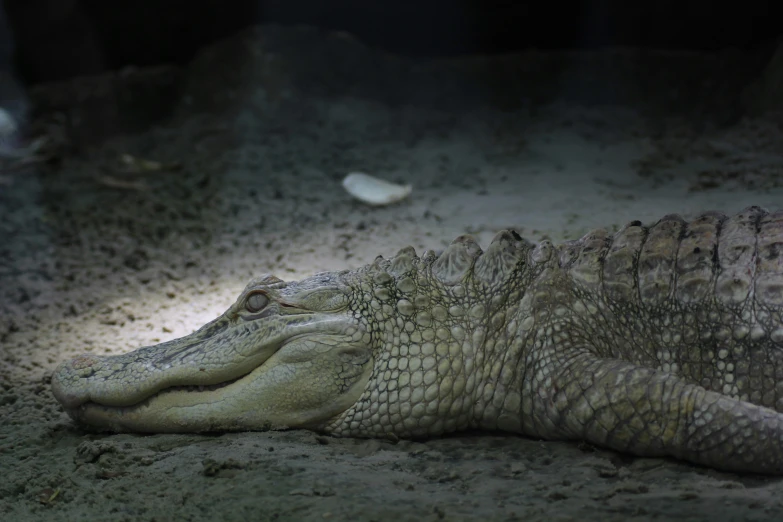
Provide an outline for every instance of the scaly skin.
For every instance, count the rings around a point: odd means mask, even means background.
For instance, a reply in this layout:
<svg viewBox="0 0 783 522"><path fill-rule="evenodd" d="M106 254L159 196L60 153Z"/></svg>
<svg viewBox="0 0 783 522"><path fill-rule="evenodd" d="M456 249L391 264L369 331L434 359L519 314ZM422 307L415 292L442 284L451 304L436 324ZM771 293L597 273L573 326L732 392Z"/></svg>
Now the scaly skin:
<svg viewBox="0 0 783 522"><path fill-rule="evenodd" d="M726 470L783 474L783 235L783 210L772 214L752 206L732 218L710 212L687 224L677 216L666 216L650 228L633 221L614 235L600 229L565 245L529 244L512 231L500 231L484 253L468 235L457 238L438 258L430 251L418 257L411 247L356 270L321 274L290 284L271 276L252 281L226 313L187 337L117 356L83 355L61 365L52 378L53 393L73 418L87 425L114 431L170 432L307 428L339 436L405 438L433 436L468 428L503 430L542 438L580 440L635 455L670 456Z"/></svg>

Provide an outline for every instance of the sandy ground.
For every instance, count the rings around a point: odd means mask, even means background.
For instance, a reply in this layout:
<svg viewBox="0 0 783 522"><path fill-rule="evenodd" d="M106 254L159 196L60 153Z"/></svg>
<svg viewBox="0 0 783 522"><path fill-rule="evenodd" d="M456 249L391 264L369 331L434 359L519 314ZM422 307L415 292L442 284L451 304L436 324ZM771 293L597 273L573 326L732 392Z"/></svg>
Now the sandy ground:
<svg viewBox="0 0 783 522"><path fill-rule="evenodd" d="M143 132L114 137L98 146L73 145L57 165L3 173L0 206L0 520L395 520L767 520L783 518L783 482L777 479L721 473L668 460L638 459L578 444L546 442L499 434L467 433L424 442L340 440L304 431L202 435L95 435L79 429L61 410L49 390L49 375L58 363L80 352L119 353L186 334L224 311L251 276L268 271L290 280L319 271L358 266L407 246L440 249L459 233L473 232L484 246L499 228L513 227L532 240L576 238L594 226L618 227L634 218L649 222L673 211L689 216L713 208L735 213L750 203L777 209L782 196L783 136L777 123L762 117L740 118L738 97L751 78L747 60L733 53L713 55L608 51L416 62L372 50L343 35L269 27L250 31L207 49L177 75L178 95L166 120ZM410 199L388 208L368 208L345 194L338 181L354 169L416 186ZM182 164L179 169L138 175L124 173L119 154ZM99 113L90 124L99 131L113 122Z"/></svg>

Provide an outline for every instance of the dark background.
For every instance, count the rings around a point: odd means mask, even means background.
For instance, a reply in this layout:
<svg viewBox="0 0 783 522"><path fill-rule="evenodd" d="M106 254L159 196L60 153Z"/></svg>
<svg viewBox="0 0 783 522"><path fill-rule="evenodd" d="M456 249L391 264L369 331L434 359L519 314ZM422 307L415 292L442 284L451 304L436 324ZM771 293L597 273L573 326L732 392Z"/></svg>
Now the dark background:
<svg viewBox="0 0 783 522"><path fill-rule="evenodd" d="M8 25L13 35L13 44L6 33L0 42L6 49L5 58L27 84L131 66L186 62L200 47L248 26L264 23L305 24L349 32L366 43L399 53L420 56L438 56L471 53L498 53L532 48L551 49L623 46L709 50L733 48L771 52L781 31L781 2L753 0L741 2L723 2L712 0L599 0L571 2L544 2L481 0L157 0L3 0Z"/></svg>

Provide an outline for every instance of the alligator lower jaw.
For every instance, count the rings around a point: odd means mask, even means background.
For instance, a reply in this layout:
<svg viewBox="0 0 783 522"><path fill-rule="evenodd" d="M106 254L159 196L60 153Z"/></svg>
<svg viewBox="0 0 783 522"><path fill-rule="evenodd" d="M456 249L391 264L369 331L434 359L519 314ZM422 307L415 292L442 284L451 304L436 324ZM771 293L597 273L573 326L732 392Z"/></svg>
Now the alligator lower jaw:
<svg viewBox="0 0 783 522"><path fill-rule="evenodd" d="M260 371L259 367L253 371L242 376L212 385L179 385L161 390L139 402L128 406L108 406L92 401L88 401L67 410L68 415L80 423L99 431L122 432L204 432L242 429L241 423L236 419L247 400L247 390Z"/></svg>

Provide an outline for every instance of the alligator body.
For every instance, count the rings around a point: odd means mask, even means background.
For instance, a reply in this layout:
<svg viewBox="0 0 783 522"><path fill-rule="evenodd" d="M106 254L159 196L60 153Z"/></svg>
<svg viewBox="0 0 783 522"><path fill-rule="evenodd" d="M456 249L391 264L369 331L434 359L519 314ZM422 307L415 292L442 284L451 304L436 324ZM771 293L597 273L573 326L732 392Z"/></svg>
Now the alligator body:
<svg viewBox="0 0 783 522"><path fill-rule="evenodd" d="M428 251L419 256L410 246L391 257L354 270L324 273L293 283L269 275L252 281L226 313L186 337L116 356L83 355L61 365L52 376L53 393L71 417L84 424L111 431L171 432L307 428L339 436L403 438L428 437L470 428L507 431L545 439L578 440L640 456L670 456L726 470L783 474L783 215L751 207L732 217L708 212L689 222L670 214L649 227L633 221L614 234L599 229L566 244L529 243L512 231L499 232L484 253L470 236L459 236L440 256Z"/></svg>

